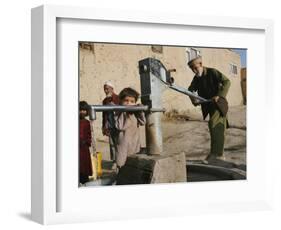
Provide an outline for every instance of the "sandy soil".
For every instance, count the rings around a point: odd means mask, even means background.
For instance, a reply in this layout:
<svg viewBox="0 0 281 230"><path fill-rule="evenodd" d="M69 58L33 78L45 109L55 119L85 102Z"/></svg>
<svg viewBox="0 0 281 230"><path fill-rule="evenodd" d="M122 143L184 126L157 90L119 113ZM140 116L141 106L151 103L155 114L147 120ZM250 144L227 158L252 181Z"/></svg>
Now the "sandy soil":
<svg viewBox="0 0 281 230"><path fill-rule="evenodd" d="M197 160L204 159L209 154L210 146L210 139L207 121L203 121L200 114L186 115L179 114L174 116L171 118L167 118L163 123L163 131L164 149L168 152L174 151L178 152L184 151L188 160ZM242 106L230 108L228 116L230 127L226 132L225 151L226 160L238 164L246 164L246 108Z"/></svg>
<svg viewBox="0 0 281 230"><path fill-rule="evenodd" d="M210 140L207 121L203 121L200 113L188 114L182 114L175 113L171 114L167 114L164 118L162 124L162 128L164 147L165 152L185 152L187 160L199 160L203 159L208 155L210 147ZM226 160L233 163L241 165L246 165L246 106L238 106L236 107L231 107L228 115L230 127L226 132L225 152ZM103 159L109 160L109 149L106 139L97 140L97 150L103 152Z"/></svg>

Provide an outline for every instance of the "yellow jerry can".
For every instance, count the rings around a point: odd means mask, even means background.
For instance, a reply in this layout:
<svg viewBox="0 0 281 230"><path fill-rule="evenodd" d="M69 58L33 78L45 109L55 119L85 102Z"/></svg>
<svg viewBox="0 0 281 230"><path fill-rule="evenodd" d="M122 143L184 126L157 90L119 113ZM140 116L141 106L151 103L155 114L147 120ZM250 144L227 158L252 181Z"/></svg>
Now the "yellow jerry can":
<svg viewBox="0 0 281 230"><path fill-rule="evenodd" d="M98 169L97 165L98 166L97 156L95 154L91 154L92 171L93 172L92 175L91 177L90 175L90 179L95 180L97 180L98 173L97 170L98 172L97 167Z"/></svg>
<svg viewBox="0 0 281 230"><path fill-rule="evenodd" d="M102 176L102 153L101 152L97 152L97 176L100 177Z"/></svg>

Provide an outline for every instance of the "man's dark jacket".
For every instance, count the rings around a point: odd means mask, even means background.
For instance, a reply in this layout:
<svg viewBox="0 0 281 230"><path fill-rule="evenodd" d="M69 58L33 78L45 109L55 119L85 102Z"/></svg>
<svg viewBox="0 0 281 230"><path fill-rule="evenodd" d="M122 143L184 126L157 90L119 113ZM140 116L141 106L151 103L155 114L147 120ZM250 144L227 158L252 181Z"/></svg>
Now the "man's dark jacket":
<svg viewBox="0 0 281 230"><path fill-rule="evenodd" d="M190 91L199 93L198 94L198 95L206 99L210 99L215 96L218 96L224 99L225 103L224 105L222 100L219 101L222 102L221 106L227 106L226 96L228 92L230 85L230 81L227 77L217 70L213 68L203 67L203 72L201 77L195 76L194 77L188 89ZM203 117L205 119L212 109L218 108L216 104L212 103L204 103L201 105ZM225 111L225 108L222 110Z"/></svg>

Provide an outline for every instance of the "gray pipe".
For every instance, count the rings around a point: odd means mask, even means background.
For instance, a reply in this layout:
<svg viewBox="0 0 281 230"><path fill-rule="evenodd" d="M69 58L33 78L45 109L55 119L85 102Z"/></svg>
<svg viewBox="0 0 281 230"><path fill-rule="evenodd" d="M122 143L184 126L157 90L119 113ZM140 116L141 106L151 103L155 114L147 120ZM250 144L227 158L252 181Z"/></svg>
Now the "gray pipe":
<svg viewBox="0 0 281 230"><path fill-rule="evenodd" d="M165 109L161 108L149 108L149 106L143 105L128 106L118 105L90 105L90 112L89 117L90 115L90 120L95 120L96 118L96 112L116 111L125 112L132 112L140 111L159 112L165 112Z"/></svg>
<svg viewBox="0 0 281 230"><path fill-rule="evenodd" d="M198 102L201 103L207 103L212 101L213 100L208 100L204 98L199 96L200 95L195 94L192 92L183 87L178 86L174 84L172 85L168 85L168 87L176 91L184 94L189 96L190 97L194 98L200 101Z"/></svg>

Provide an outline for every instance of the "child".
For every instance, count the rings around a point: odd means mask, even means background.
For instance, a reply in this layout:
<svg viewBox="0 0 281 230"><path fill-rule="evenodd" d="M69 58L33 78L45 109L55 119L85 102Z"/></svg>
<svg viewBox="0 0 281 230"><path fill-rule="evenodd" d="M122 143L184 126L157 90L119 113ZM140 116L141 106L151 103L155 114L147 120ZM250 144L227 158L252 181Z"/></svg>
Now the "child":
<svg viewBox="0 0 281 230"><path fill-rule="evenodd" d="M145 118L143 110L138 112L120 112L115 114L115 125L118 131L117 145L116 148L117 149L116 154L116 159L118 171L126 163L127 156L138 153L140 150L141 141L140 140L140 133L139 126L145 124ZM119 96L120 104L128 106L131 105L136 105L139 96L138 92L131 88L125 88L120 92Z"/></svg>
<svg viewBox="0 0 281 230"><path fill-rule="evenodd" d="M110 158L113 162L112 169L116 170L116 148L115 150L116 142L115 138L117 135L115 125L114 117L114 113L112 111L110 112L103 112L102 121L102 131L103 135L105 135L109 137L110 154ZM119 100L118 95L115 94L114 90L114 86L112 82L107 80L104 84L104 91L106 95L102 103L104 105L117 105L119 104Z"/></svg>
<svg viewBox="0 0 281 230"><path fill-rule="evenodd" d="M79 181L82 185L83 184L89 181L89 176L93 175L92 174L92 167L90 153L89 148L91 145L91 131L90 122L84 117L88 116L88 110L89 106L86 101L81 101L79 104L79 115L80 119L79 124Z"/></svg>

